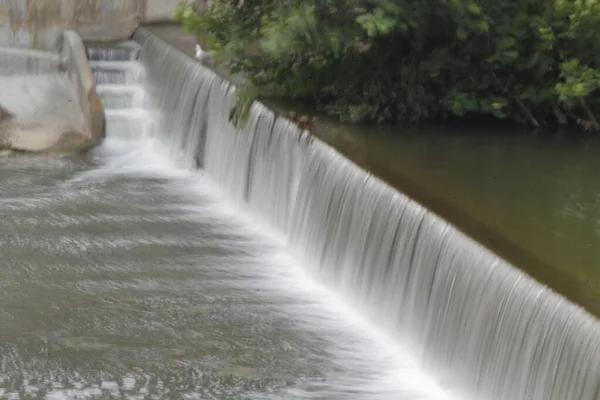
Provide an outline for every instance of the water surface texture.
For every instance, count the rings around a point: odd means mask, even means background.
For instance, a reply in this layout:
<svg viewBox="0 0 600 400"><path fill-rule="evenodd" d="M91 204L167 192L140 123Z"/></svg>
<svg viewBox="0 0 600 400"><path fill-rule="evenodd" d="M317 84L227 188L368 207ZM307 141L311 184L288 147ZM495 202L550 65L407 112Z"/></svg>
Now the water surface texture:
<svg viewBox="0 0 600 400"><path fill-rule="evenodd" d="M162 154L163 144L151 138L152 114L143 107L142 65L135 62L111 61L104 63L99 55L93 69L107 107L108 139L90 156L64 158L16 155L0 158L0 399L396 399L442 399L446 398L403 349L372 328L329 291L314 283L284 246L280 236L265 229L247 213L229 205L218 186L202 171L176 167Z"/></svg>
<svg viewBox="0 0 600 400"><path fill-rule="evenodd" d="M1 246L2 261L0 293L0 398L170 398L307 398L356 399L383 398L436 399L412 380L419 375L415 368L397 358L396 350L377 340L341 305L334 305L329 294L311 284L281 247L222 202L213 184L202 176L170 169L142 151L123 151L122 144L109 139L92 160L15 157L1 160L0 190Z"/></svg>

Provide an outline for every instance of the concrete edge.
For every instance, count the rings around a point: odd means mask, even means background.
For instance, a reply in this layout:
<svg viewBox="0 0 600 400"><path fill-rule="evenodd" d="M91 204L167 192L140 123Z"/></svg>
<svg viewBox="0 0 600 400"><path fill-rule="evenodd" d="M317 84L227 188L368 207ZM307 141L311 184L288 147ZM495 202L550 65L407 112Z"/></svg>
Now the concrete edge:
<svg viewBox="0 0 600 400"><path fill-rule="evenodd" d="M97 93L93 75L88 62L87 53L81 37L74 31L68 30L63 33L61 54L64 65L67 72L76 89L81 108L84 115L87 132L85 132L85 139L78 141L77 150L84 151L88 150L101 142L104 137L105 115L102 103Z"/></svg>
<svg viewBox="0 0 600 400"><path fill-rule="evenodd" d="M44 60L56 61L60 61L60 55L53 52L34 49L15 48L11 47L0 46L0 50L5 54L20 55L37 59Z"/></svg>

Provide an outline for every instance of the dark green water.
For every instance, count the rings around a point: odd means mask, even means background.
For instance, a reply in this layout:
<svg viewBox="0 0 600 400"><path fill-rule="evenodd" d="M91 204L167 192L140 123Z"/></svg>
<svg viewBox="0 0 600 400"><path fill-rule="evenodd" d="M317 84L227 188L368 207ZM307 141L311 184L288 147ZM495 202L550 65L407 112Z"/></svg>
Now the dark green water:
<svg viewBox="0 0 600 400"><path fill-rule="evenodd" d="M356 162L423 203L495 251L532 275L598 315L600 311L600 185L597 177L600 164L600 140L594 137L578 138L557 135L551 136L504 130L443 129L420 128L373 129L321 124L315 129L315 133L347 155Z"/></svg>

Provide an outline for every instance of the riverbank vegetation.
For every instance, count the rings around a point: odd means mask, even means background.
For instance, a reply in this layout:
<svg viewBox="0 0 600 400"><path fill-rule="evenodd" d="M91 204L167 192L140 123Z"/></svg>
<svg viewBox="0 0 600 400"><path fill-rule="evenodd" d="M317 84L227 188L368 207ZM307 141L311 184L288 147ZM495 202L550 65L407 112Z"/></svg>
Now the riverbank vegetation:
<svg viewBox="0 0 600 400"><path fill-rule="evenodd" d="M600 130L600 2L593 0L314 0L293 1L272 0L214 0L211 7L198 9L196 4L183 0L173 17L183 23L187 31L207 38L212 54L232 71L244 75L246 83L240 88L233 116L245 116L253 99L277 98L305 103L318 110L350 122L413 122L444 119L455 116L481 115L515 120L532 127L576 126L588 130Z"/></svg>

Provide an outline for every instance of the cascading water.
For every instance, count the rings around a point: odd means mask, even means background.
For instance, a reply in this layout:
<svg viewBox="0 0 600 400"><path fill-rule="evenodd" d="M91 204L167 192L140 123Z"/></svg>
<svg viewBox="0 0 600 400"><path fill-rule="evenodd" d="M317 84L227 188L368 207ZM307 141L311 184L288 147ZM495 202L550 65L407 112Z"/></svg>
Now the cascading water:
<svg viewBox="0 0 600 400"><path fill-rule="evenodd" d="M97 91L103 102L106 117L107 131L119 132L119 137L111 136L109 140L124 140L131 144L131 139L141 136L143 132L148 132L147 127L152 118L144 108L145 91L142 84L144 80L144 69L136 60L140 50L139 46L134 42L127 42L116 48L96 48L92 47L88 49L88 56L97 87Z"/></svg>
<svg viewBox="0 0 600 400"><path fill-rule="evenodd" d="M597 400L600 393L600 324L592 316L514 268L430 212L365 172L317 139L308 139L292 124L260 105L254 105L246 129L239 133L228 121L228 112L233 100L235 87L143 29L138 29L134 39L143 46L141 54L147 74L147 87L155 109L163 111L156 132L172 159L187 166L198 165L205 169L235 203L251 211L277 230L318 279L327 283L372 320L410 347L425 369L437 377L445 389L459 399L490 400Z"/></svg>
<svg viewBox="0 0 600 400"><path fill-rule="evenodd" d="M329 291L310 280L284 245L250 215L231 206L208 173L188 167L216 160L212 157L198 158L198 153L212 145L171 130L162 132L161 126L185 116L176 112L154 112L150 107L143 65L132 56L137 45L130 43L131 53L113 52L110 48L90 49L98 90L106 106L107 136L103 144L89 154L40 156L1 153L0 159L0 399L219 399L446 400L446 396L411 361L404 349L381 335ZM202 96L196 95L198 113L209 112ZM173 159L188 168L176 168L162 153L165 149ZM212 83L198 91L212 90ZM244 189L241 196L255 196Z"/></svg>

